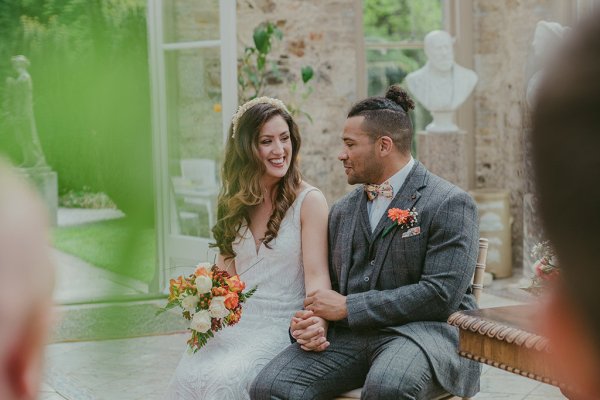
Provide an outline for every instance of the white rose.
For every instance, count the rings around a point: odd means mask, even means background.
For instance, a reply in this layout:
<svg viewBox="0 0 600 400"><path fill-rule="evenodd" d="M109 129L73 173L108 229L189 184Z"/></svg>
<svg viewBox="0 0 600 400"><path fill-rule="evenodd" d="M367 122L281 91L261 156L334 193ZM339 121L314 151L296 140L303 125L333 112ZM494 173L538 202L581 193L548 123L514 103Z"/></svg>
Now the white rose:
<svg viewBox="0 0 600 400"><path fill-rule="evenodd" d="M197 290L199 295L208 293L211 291L212 287L212 279L207 276L201 275L202 276L197 276L195 282Z"/></svg>
<svg viewBox="0 0 600 400"><path fill-rule="evenodd" d="M209 308L209 312L211 317L216 318L223 318L229 315L230 311L226 308L225 303L225 296L218 296L212 298Z"/></svg>
<svg viewBox="0 0 600 400"><path fill-rule="evenodd" d="M203 333L208 332L211 328L211 318L207 310L202 310L195 314L190 324L190 328L198 332Z"/></svg>
<svg viewBox="0 0 600 400"><path fill-rule="evenodd" d="M181 305L184 310L189 312L193 314L196 310L196 306L198 305L199 300L198 296L190 295L185 297L181 300Z"/></svg>

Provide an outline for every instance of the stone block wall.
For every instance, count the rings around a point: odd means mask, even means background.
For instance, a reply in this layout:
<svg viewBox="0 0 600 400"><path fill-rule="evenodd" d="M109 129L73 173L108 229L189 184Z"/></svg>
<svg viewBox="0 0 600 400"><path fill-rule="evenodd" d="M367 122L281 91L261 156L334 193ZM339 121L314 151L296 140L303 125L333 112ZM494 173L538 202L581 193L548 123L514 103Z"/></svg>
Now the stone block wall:
<svg viewBox="0 0 600 400"><path fill-rule="evenodd" d="M473 34L475 70L479 76L479 82L474 95L475 101L475 182L476 188L496 188L510 190L511 215L514 219L512 230L513 266L522 266L523 244L523 199L530 186L529 170L530 166L525 155L525 133L529 126L529 113L525 101L525 89L529 73L528 69L530 60L531 43L536 23L543 19L556 21L561 19L557 14L560 10L561 2L554 0L529 0L525 1L513 0L502 1L492 0L474 0L473 5L474 30Z"/></svg>
<svg viewBox="0 0 600 400"><path fill-rule="evenodd" d="M315 90L301 108L312 117L313 123L301 116L297 118L302 135L301 166L305 180L323 190L330 204L349 190L341 163L336 156L341 147L341 133L346 114L353 102L357 100L357 33L355 22L358 2L350 0L244 0L237 2L238 55L243 54L244 46L252 44L252 32L259 23L269 21L276 23L283 33L283 41L275 41L271 53L282 68L285 82L271 85L267 89L267 94L278 97L287 102L294 99L289 90L290 83L285 81L285 76L300 83L300 70L302 66L311 65L316 74L311 83Z"/></svg>

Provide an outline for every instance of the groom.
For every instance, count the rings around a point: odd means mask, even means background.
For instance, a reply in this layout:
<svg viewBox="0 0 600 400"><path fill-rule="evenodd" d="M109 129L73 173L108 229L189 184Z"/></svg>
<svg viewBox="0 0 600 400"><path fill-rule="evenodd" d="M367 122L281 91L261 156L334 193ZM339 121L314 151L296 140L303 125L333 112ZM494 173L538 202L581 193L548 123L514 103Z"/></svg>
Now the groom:
<svg viewBox="0 0 600 400"><path fill-rule="evenodd" d="M330 270L333 290L322 290L308 294L303 312L298 313L292 324L291 334L300 342L290 346L269 363L257 377L250 392L253 399L330 399L346 391L363 386L362 399L431 399L446 391L461 397L470 397L479 391L480 366L474 362L458 356L458 331L445 320L455 311L476 308L469 284L475 268L478 246L477 212L474 202L464 191L434 175L411 157L412 128L407 112L414 107L413 102L400 87L392 85L385 97L372 97L355 104L349 112L343 131L343 149L338 157L342 161L349 184L363 184L333 205L329 219ZM416 212L415 217L393 222L386 211L392 208ZM326 342L322 328L316 329L321 318L330 321Z"/></svg>

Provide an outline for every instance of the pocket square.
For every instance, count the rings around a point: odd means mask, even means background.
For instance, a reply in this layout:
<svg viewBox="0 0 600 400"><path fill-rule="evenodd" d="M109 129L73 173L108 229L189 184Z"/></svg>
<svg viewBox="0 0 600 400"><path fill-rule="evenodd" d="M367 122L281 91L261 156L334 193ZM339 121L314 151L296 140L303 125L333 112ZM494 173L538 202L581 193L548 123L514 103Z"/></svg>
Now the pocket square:
<svg viewBox="0 0 600 400"><path fill-rule="evenodd" d="M420 226L415 226L417 227L413 227L404 232L401 237L404 238L406 238L418 235L420 234Z"/></svg>

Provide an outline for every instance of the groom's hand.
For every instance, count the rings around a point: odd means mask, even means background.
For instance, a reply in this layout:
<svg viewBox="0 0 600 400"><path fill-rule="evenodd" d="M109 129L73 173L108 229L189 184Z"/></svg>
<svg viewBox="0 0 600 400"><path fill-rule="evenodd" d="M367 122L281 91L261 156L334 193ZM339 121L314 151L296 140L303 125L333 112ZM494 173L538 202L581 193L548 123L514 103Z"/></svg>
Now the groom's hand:
<svg viewBox="0 0 600 400"><path fill-rule="evenodd" d="M341 320L347 317L346 297L333 290L320 289L308 294L304 302L305 309L313 312L317 316L330 321L336 321Z"/></svg>
<svg viewBox="0 0 600 400"><path fill-rule="evenodd" d="M304 351L313 351L317 352L325 350L330 344L326 339L328 324L324 319L314 316L314 312L305 310L296 312L292 320L290 328L291 334Z"/></svg>

